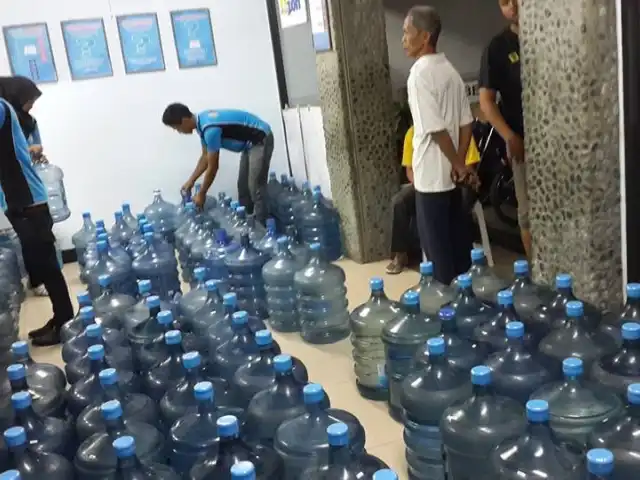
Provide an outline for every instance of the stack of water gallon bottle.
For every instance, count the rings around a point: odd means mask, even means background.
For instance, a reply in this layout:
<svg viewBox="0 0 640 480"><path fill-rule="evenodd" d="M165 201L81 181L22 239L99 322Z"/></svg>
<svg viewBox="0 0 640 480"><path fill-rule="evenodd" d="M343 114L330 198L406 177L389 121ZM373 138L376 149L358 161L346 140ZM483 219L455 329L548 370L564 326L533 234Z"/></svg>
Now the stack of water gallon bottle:
<svg viewBox="0 0 640 480"><path fill-rule="evenodd" d="M274 329L301 331L305 340L326 343L347 337L349 319L342 271L324 259L341 255L337 215L318 190L312 191L306 186L296 196L288 179L277 197L278 223L286 234L278 237L272 220L263 233L240 206L232 211L230 198L208 199L205 212L196 212L188 198L178 207L163 200L160 193L137 219L125 203L109 230L85 213L83 227L73 238L87 291L78 294L79 312L62 330L64 369L32 361L26 341L11 344L12 361L0 391L0 427L4 433L0 449L0 478L31 480L46 474L51 479L201 480L364 479L389 480L397 477L382 461L366 453L364 428L353 414L333 407L321 385L310 383L303 361L283 353L264 322L268 316ZM178 271L193 287L182 296Z"/></svg>
<svg viewBox="0 0 640 480"><path fill-rule="evenodd" d="M433 263L421 263L421 282L403 294L401 305L387 298L380 277L370 280L371 298L350 314L355 372L360 393L367 398L388 401L390 415L403 423L409 479L432 480L623 479L637 478L640 471L640 304L640 284L627 285L627 302L618 314L605 314L574 296L570 274L557 274L555 290L531 282L527 261L515 261L513 281L506 283L493 274L481 248L471 251L472 269L458 278L450 288L433 279Z"/></svg>

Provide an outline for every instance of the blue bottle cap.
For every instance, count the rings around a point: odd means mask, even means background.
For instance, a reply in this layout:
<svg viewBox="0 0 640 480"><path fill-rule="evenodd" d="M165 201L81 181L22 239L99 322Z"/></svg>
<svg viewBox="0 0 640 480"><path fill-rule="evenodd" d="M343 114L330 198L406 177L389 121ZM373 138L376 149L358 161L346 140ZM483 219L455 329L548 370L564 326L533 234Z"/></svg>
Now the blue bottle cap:
<svg viewBox="0 0 640 480"><path fill-rule="evenodd" d="M320 384L310 383L303 388L303 393L304 403L308 405L320 403L324 399L325 395L323 388Z"/></svg>
<svg viewBox="0 0 640 480"><path fill-rule="evenodd" d="M118 381L118 375L116 369L112 368L108 368L100 371L99 374L99 380L101 385L106 386L115 385Z"/></svg>
<svg viewBox="0 0 640 480"><path fill-rule="evenodd" d="M491 376L491 372L490 368L483 365L479 365L481 366L476 366L471 369L471 380L473 385L482 386L490 385L492 380Z"/></svg>
<svg viewBox="0 0 640 480"><path fill-rule="evenodd" d="M156 308L160 307L160 299L157 295L153 295L148 297L147 296L146 303L148 307L149 308Z"/></svg>
<svg viewBox="0 0 640 480"><path fill-rule="evenodd" d="M101 337L103 331L102 327L98 324L94 323L95 324L91 324L87 325L84 332L86 336L94 339L97 338Z"/></svg>
<svg viewBox="0 0 640 480"><path fill-rule="evenodd" d="M28 354L29 352L29 347L27 342L25 341L17 341L12 344L11 349L12 353L17 356L23 356Z"/></svg>
<svg viewBox="0 0 640 480"><path fill-rule="evenodd" d="M608 475L613 472L614 464L614 455L609 449L596 448L588 451L587 456L587 466L588 472L594 475Z"/></svg>
<svg viewBox="0 0 640 480"><path fill-rule="evenodd" d="M384 288L384 282L382 278L378 277L375 277L371 278L369 283L370 287L371 292L379 292L383 290Z"/></svg>
<svg viewBox="0 0 640 480"><path fill-rule="evenodd" d="M175 345L180 344L182 340L182 336L180 331L178 330L172 330L167 332L166 332L164 336L165 344L168 345Z"/></svg>
<svg viewBox="0 0 640 480"><path fill-rule="evenodd" d="M236 293L231 292L233 293L228 293L223 296L223 305L229 307L233 307L237 306L237 297Z"/></svg>
<svg viewBox="0 0 640 480"><path fill-rule="evenodd" d="M437 356L445 354L445 343L443 338L439 337L434 337L436 338L431 338L427 340L426 344L429 355L433 355Z"/></svg>
<svg viewBox="0 0 640 480"><path fill-rule="evenodd" d="M256 480L256 474L254 465L249 461L242 461L237 463L232 466L230 471L232 480Z"/></svg>
<svg viewBox="0 0 640 480"><path fill-rule="evenodd" d="M105 223L103 219L99 219L94 223L96 223L96 227L104 227L105 225Z"/></svg>
<svg viewBox="0 0 640 480"><path fill-rule="evenodd" d="M27 391L23 391L12 394L11 399L12 405L14 409L18 410L22 410L26 409L32 405L32 398L31 394Z"/></svg>
<svg viewBox="0 0 640 480"><path fill-rule="evenodd" d="M171 311L167 310L163 310L157 314L157 323L164 326L171 325L173 321L173 315Z"/></svg>
<svg viewBox="0 0 640 480"><path fill-rule="evenodd" d="M111 420L119 418L122 416L122 406L118 400L109 400L111 401L104 402L101 406L101 411L102 415L105 420Z"/></svg>
<svg viewBox="0 0 640 480"><path fill-rule="evenodd" d="M571 301L566 304L566 313L568 317L573 318L581 317L584 312L584 307L582 301Z"/></svg>
<svg viewBox="0 0 640 480"><path fill-rule="evenodd" d="M425 262L420 263L420 268L419 266L420 273L421 275L425 276L433 275L434 269L434 267L433 262L429 261Z"/></svg>
<svg viewBox="0 0 640 480"><path fill-rule="evenodd" d="M0 474L0 480L21 480L22 478L20 472L17 470L8 470Z"/></svg>
<svg viewBox="0 0 640 480"><path fill-rule="evenodd" d="M14 381L23 379L26 375L26 370L24 364L13 364L8 366L6 370L9 379Z"/></svg>
<svg viewBox="0 0 640 480"><path fill-rule="evenodd" d="M398 480L399 477L398 477L396 473L389 469L382 469L374 473L373 478L372 480Z"/></svg>
<svg viewBox="0 0 640 480"><path fill-rule="evenodd" d="M636 299L640 298L640 283L630 283L626 285L626 289L627 297L629 298Z"/></svg>
<svg viewBox="0 0 640 480"><path fill-rule="evenodd" d="M580 358L571 357L563 360L562 365L562 369L565 376L572 377L578 376L582 375L583 371L583 362Z"/></svg>
<svg viewBox="0 0 640 480"><path fill-rule="evenodd" d="M632 322L627 322L623 324L621 329L622 333L622 338L625 340L636 340L640 339L640 323Z"/></svg>
<svg viewBox="0 0 640 480"><path fill-rule="evenodd" d="M266 225L267 229L275 230L276 228L276 222L274 218L268 218L266 221Z"/></svg>
<svg viewBox="0 0 640 480"><path fill-rule="evenodd" d="M285 236L281 236L277 238L276 242L278 246L284 249L285 248L288 246L288 238Z"/></svg>
<svg viewBox="0 0 640 480"><path fill-rule="evenodd" d="M292 368L292 360L290 355L285 354L281 354L274 357L273 365L275 372L282 373L290 371Z"/></svg>
<svg viewBox="0 0 640 480"><path fill-rule="evenodd" d="M194 386L193 390L194 396L197 401L212 401L214 397L214 391L212 383L207 381L199 382Z"/></svg>
<svg viewBox="0 0 640 480"><path fill-rule="evenodd" d="M196 267L193 272L196 279L197 280L201 282L205 280L206 273L206 269L202 267Z"/></svg>
<svg viewBox="0 0 640 480"><path fill-rule="evenodd" d="M238 420L235 416L231 415L224 415L226 416L219 417L216 422L218 436L226 438L239 436L239 424Z"/></svg>
<svg viewBox="0 0 640 480"><path fill-rule="evenodd" d="M236 213L240 215L245 215L246 213L246 207L241 205L236 208Z"/></svg>
<svg viewBox="0 0 640 480"><path fill-rule="evenodd" d="M182 363L185 369L192 369L200 366L201 362L201 358L198 352L193 351L186 353L182 357Z"/></svg>
<svg viewBox="0 0 640 480"><path fill-rule="evenodd" d="M207 280L205 283L205 287L208 292L217 292L218 290L218 281L214 280Z"/></svg>
<svg viewBox="0 0 640 480"><path fill-rule="evenodd" d="M88 211L86 211L82 213L83 220L84 219L90 219L91 217L91 213Z"/></svg>
<svg viewBox="0 0 640 480"><path fill-rule="evenodd" d="M502 306L509 306L513 305L513 293L509 290L503 290L499 292L498 291L497 298L498 304Z"/></svg>
<svg viewBox="0 0 640 480"><path fill-rule="evenodd" d="M457 277L458 288L467 288L472 286L472 279L470 275L468 274L462 274Z"/></svg>
<svg viewBox="0 0 640 480"><path fill-rule="evenodd" d="M640 383L630 384L627 388L627 399L630 404L636 405L640 404Z"/></svg>
<svg viewBox="0 0 640 480"><path fill-rule="evenodd" d="M100 286L102 287L106 287L110 285L111 283L111 279L110 275L104 274L99 276L98 281ZM104 243L102 242L97 242L100 243ZM106 242L104 242L105 244L106 246Z"/></svg>
<svg viewBox="0 0 640 480"><path fill-rule="evenodd" d="M328 440L330 446L345 446L349 444L348 428L346 424L339 422L331 425L327 428Z"/></svg>
<svg viewBox="0 0 640 480"><path fill-rule="evenodd" d="M264 329L257 332L256 331L255 338L256 344L259 346L264 346L271 345L273 340L272 339L272 335L270 331L266 329Z"/></svg>
<svg viewBox="0 0 640 480"><path fill-rule="evenodd" d="M129 458L135 455L136 447L134 438L131 436L122 436L113 441L112 444L118 458Z"/></svg>
<svg viewBox="0 0 640 480"><path fill-rule="evenodd" d="M317 190L313 190L312 193L312 197L315 202L316 200L316 202L320 200L322 196L321 192Z"/></svg>
<svg viewBox="0 0 640 480"><path fill-rule="evenodd" d="M94 320L95 316L95 314L94 310L92 306L85 306L80 309L80 318L85 325L90 323Z"/></svg>
<svg viewBox="0 0 640 480"><path fill-rule="evenodd" d="M525 330L523 323L518 321L508 322L505 328L507 338L523 338Z"/></svg>
<svg viewBox="0 0 640 480"><path fill-rule="evenodd" d="M25 429L20 426L16 426L5 430L4 434L4 438L6 443L8 447L15 447L23 445L27 442L27 438Z"/></svg>
<svg viewBox="0 0 640 480"><path fill-rule="evenodd" d="M130 208L130 204L129 202L125 202L122 204L122 208L123 212L129 210Z"/></svg>
<svg viewBox="0 0 640 480"><path fill-rule="evenodd" d="M555 284L557 289L564 288L562 289L571 288L572 286L572 278L570 274L562 273L557 275L556 274Z"/></svg>
<svg viewBox="0 0 640 480"><path fill-rule="evenodd" d="M483 249L481 248L473 248L471 251L471 260L475 262L475 261L479 261L484 259L485 257L485 253Z"/></svg>
<svg viewBox="0 0 640 480"><path fill-rule="evenodd" d="M446 322L454 320L455 316L455 310L451 307L444 307L439 310L438 315L439 319L443 322Z"/></svg>
<svg viewBox="0 0 640 480"><path fill-rule="evenodd" d="M547 401L534 399L535 400L529 400L526 404L526 410L527 418L529 422L536 423L540 423L545 422L549 420L549 406Z"/></svg>
<svg viewBox="0 0 640 480"><path fill-rule="evenodd" d="M404 294L402 298L402 302L405 306L406 305L414 306L419 304L419 295L417 292L413 291L409 291Z"/></svg>
<svg viewBox="0 0 640 480"><path fill-rule="evenodd" d="M154 233L154 230L153 225L149 224L150 223L145 223L143 226L143 234L152 233Z"/></svg>
<svg viewBox="0 0 640 480"><path fill-rule="evenodd" d="M321 248L321 244L316 242L317 243L312 243L309 247L310 251L315 252L316 252L320 251Z"/></svg>
<svg viewBox="0 0 640 480"><path fill-rule="evenodd" d="M77 300L79 305L90 305L91 303L91 299L90 294L86 291L84 291L77 294Z"/></svg>
<svg viewBox="0 0 640 480"><path fill-rule="evenodd" d="M87 354L89 359L92 360L101 360L103 359L105 355L104 346L100 344L96 344L98 345L92 345L87 348Z"/></svg>
<svg viewBox="0 0 640 480"><path fill-rule="evenodd" d="M152 243L154 239L154 233L152 232L145 232L143 235L143 237L146 243Z"/></svg>
<svg viewBox="0 0 640 480"><path fill-rule="evenodd" d="M514 274L519 275L528 274L529 272L529 263L525 260L518 260L514 262L513 267Z"/></svg>
<svg viewBox="0 0 640 480"><path fill-rule="evenodd" d="M239 311L232 314L232 325L235 326L239 326L246 325L248 322L248 313L245 311Z"/></svg>
<svg viewBox="0 0 640 480"><path fill-rule="evenodd" d="M140 295L143 295L150 292L151 290L151 281L149 280L140 280L138 283L138 291Z"/></svg>
<svg viewBox="0 0 640 480"><path fill-rule="evenodd" d="M114 217L117 222L123 218L123 212L121 211L115 211L114 213Z"/></svg>

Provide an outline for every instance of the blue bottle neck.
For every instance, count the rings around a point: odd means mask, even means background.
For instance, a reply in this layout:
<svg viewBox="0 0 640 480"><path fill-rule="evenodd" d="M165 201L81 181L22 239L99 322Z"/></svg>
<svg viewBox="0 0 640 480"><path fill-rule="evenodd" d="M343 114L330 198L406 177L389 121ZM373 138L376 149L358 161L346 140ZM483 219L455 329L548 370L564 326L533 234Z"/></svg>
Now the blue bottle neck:
<svg viewBox="0 0 640 480"><path fill-rule="evenodd" d="M419 304L403 304L403 307L406 312L410 314L418 314L420 313L420 309Z"/></svg>
<svg viewBox="0 0 640 480"><path fill-rule="evenodd" d="M26 377L21 377L23 378L15 379L11 379L10 382L11 389L13 393L15 393L23 391L28 391L29 389L28 383Z"/></svg>
<svg viewBox="0 0 640 480"><path fill-rule="evenodd" d="M83 220L83 230L86 232L91 232L95 230L95 226L92 221L90 217L85 217Z"/></svg>
<svg viewBox="0 0 640 480"><path fill-rule="evenodd" d="M627 351L636 352L640 351L640 340L638 339L623 339L622 348Z"/></svg>
<svg viewBox="0 0 640 480"><path fill-rule="evenodd" d="M371 290L370 299L371 302L378 303L389 300L385 293L384 289L379 289L381 290Z"/></svg>
<svg viewBox="0 0 640 480"><path fill-rule="evenodd" d="M429 364L432 366L436 367L443 366L441 367L448 366L448 363L447 358L445 354L440 354L436 355L429 355L428 360L429 358Z"/></svg>
<svg viewBox="0 0 640 480"><path fill-rule="evenodd" d="M110 419L105 419L104 421L106 428L106 430L109 436L114 439L118 438L127 434L125 425L124 420L122 416L116 418Z"/></svg>
<svg viewBox="0 0 640 480"><path fill-rule="evenodd" d="M347 467L351 464L352 458L352 454L350 450L348 444L343 446L331 446L329 449L329 464L333 466L338 466Z"/></svg>
<svg viewBox="0 0 640 480"><path fill-rule="evenodd" d="M104 397L110 400L116 400L120 401L124 396L117 382L109 385L102 385L104 393Z"/></svg>
<svg viewBox="0 0 640 480"><path fill-rule="evenodd" d="M516 286L519 285L532 285L533 283L529 272L526 273L519 273L515 274L515 278L514 283Z"/></svg>
<svg viewBox="0 0 640 480"><path fill-rule="evenodd" d="M575 389L582 388L582 375L566 375L565 373L564 380L564 384L565 388Z"/></svg>
<svg viewBox="0 0 640 480"><path fill-rule="evenodd" d="M118 459L118 470L120 473L124 473L128 475L139 474L144 474L143 466L135 455L131 455L133 456Z"/></svg>
<svg viewBox="0 0 640 480"><path fill-rule="evenodd" d="M490 385L473 385L473 396L478 399L484 398L491 397L494 395L492 385L488 384Z"/></svg>
<svg viewBox="0 0 640 480"><path fill-rule="evenodd" d="M104 369L108 367L104 358L100 358L102 359L90 359L89 364L90 368L90 372L95 375L98 376L100 372Z"/></svg>
<svg viewBox="0 0 640 480"><path fill-rule="evenodd" d="M185 378L191 388L189 388L189 392L192 392L195 385L202 380L201 371L200 365L194 368L187 369L185 373Z"/></svg>
<svg viewBox="0 0 640 480"><path fill-rule="evenodd" d="M313 403L306 403L306 409L309 416L309 420L314 424L317 420L317 419L325 415L325 410L323 407L322 402L317 402Z"/></svg>
<svg viewBox="0 0 640 480"><path fill-rule="evenodd" d="M217 419L215 414L216 410L215 404L213 400L209 400L207 401L198 401L197 409L198 411L198 415L204 419L211 422L215 425Z"/></svg>
<svg viewBox="0 0 640 480"><path fill-rule="evenodd" d="M499 304L499 311L504 314L508 315L508 317L516 319L517 318L517 314L515 308L515 307L512 302L511 304Z"/></svg>

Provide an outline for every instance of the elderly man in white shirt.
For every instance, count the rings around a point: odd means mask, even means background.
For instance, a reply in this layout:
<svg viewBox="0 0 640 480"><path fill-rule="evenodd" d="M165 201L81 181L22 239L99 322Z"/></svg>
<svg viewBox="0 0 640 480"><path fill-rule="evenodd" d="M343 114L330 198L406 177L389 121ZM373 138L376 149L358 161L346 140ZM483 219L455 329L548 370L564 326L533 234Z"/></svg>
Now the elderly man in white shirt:
<svg viewBox="0 0 640 480"><path fill-rule="evenodd" d="M414 122L413 157L414 184L416 191L416 213L421 246L428 259L434 262L434 277L442 283L449 284L458 275L466 271L470 265L469 252L472 246L470 213L463 209L461 191L455 183L473 183L476 179L475 174L465 164L465 156L471 140L473 119L463 81L458 73L444 55L435 51L442 27L440 17L434 8L427 6L415 6L409 12L404 23L403 46L408 56L415 59L408 80L409 104Z"/></svg>

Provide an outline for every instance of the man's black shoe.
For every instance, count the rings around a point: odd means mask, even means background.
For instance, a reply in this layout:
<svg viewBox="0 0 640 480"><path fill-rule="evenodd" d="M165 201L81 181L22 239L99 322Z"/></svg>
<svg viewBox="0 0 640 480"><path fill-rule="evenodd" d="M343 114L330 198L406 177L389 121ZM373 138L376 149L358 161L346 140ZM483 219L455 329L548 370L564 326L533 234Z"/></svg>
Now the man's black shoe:
<svg viewBox="0 0 640 480"><path fill-rule="evenodd" d="M32 338L32 345L41 347L58 345L63 342L61 342L60 332L61 328L53 324L49 328L38 336Z"/></svg>
<svg viewBox="0 0 640 480"><path fill-rule="evenodd" d="M40 336L46 333L53 328L54 328L54 319L51 319L43 326L37 329L33 330L28 333L28 337L32 339L33 338Z"/></svg>

